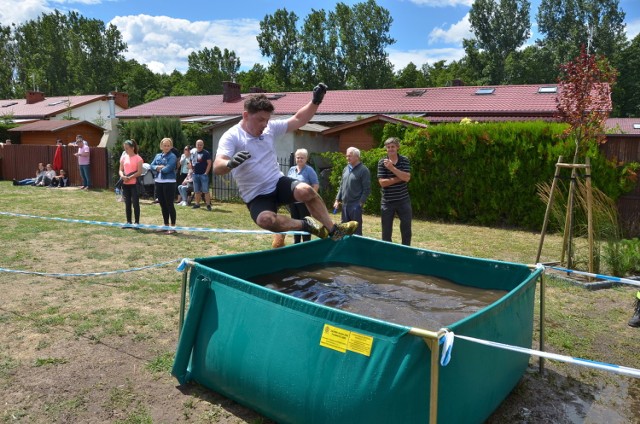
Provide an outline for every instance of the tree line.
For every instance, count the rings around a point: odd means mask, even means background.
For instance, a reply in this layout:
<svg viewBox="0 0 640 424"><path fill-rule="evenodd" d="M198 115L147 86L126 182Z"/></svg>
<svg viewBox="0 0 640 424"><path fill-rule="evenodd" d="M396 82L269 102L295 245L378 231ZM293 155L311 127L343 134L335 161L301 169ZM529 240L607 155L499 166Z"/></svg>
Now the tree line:
<svg viewBox="0 0 640 424"><path fill-rule="evenodd" d="M437 87L461 80L467 85L487 85L555 83L560 75L561 65L578 56L582 47L589 53L604 57L617 72L617 83L613 89L614 117L640 116L640 96L636 95L640 86L640 35L628 41L624 26L625 13L619 8L619 0L542 0L535 18L542 38L525 47L531 32L529 0L475 0L469 14L473 38L463 40L464 57L456 61L440 61L419 65L412 63L396 71L389 60L387 49L396 42L389 34L393 20L390 12L372 0L350 6L338 1L333 10L314 9L303 19L285 9L279 9L262 19L257 39L261 54L269 60L268 65L255 64L250 70L240 71L241 58L223 46L194 51L188 57L188 69L184 74L176 70L169 74L154 73L146 65L124 57L127 47L118 29L99 20L86 18L75 12L63 14L57 10L19 25L0 26L0 98L19 98L35 86L49 96L106 93L117 89L128 93L131 107L166 96L222 94L222 81L236 81L245 88L259 87L270 92L310 90L317 81L324 81L333 89L359 89Z"/></svg>

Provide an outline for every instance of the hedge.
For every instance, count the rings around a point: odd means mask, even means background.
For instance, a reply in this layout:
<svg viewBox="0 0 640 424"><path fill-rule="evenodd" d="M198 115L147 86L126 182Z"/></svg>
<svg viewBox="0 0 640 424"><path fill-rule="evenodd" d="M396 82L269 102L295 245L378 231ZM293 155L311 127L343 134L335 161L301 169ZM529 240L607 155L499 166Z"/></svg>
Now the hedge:
<svg viewBox="0 0 640 424"><path fill-rule="evenodd" d="M537 121L520 123L444 124L417 129L396 125L386 125L383 137L399 134L403 137L399 153L409 157L412 169L409 187L414 215L421 218L493 226L513 226L525 229L540 230L546 206L538 197L537 184L552 182L558 157L562 155L566 163L572 160L575 147L573 143L560 137L566 125ZM637 164L622 166L606 158L595 145L587 153L591 160L593 185L615 200L621 195L632 188L635 175L629 168L637 169ZM381 192L377 179L377 162L387 154L382 147L360 152L362 161L370 170L372 177L372 193L365 206L366 213L379 213ZM344 152L324 154L334 165L330 178L333 188L338 186L342 169L347 165ZM564 169L562 176L568 177L570 171Z"/></svg>

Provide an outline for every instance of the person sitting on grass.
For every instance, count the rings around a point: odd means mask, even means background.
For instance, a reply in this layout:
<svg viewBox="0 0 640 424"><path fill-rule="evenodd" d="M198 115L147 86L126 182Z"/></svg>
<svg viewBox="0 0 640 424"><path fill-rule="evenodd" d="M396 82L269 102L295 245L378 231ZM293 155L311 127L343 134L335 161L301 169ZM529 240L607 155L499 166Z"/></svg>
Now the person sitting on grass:
<svg viewBox="0 0 640 424"><path fill-rule="evenodd" d="M45 167L43 163L39 163L35 173L35 178L28 178L20 180L13 179L13 185L17 186L30 185L35 185L44 178Z"/></svg>
<svg viewBox="0 0 640 424"><path fill-rule="evenodd" d="M49 187L56 187L61 188L70 186L69 185L69 179L65 170L61 168L60 173L60 174L54 177L53 178Z"/></svg>
<svg viewBox="0 0 640 424"><path fill-rule="evenodd" d="M50 185L53 179L56 175L55 170L54 171L51 164L47 164L46 169L41 180L34 185L42 187L48 186Z"/></svg>

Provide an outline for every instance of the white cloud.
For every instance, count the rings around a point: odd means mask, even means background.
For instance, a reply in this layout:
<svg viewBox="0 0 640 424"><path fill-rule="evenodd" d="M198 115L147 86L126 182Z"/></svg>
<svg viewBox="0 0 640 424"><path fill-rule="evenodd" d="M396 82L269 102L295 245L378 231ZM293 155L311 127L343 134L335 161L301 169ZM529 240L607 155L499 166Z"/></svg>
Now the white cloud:
<svg viewBox="0 0 640 424"><path fill-rule="evenodd" d="M432 64L438 61L445 60L448 64L455 60L460 60L465 54L464 49L460 47L461 48L447 48L429 49L402 51L392 49L388 49L389 55L389 59L394 66L394 71L399 71L407 66L411 62L419 68L425 63Z"/></svg>
<svg viewBox="0 0 640 424"><path fill-rule="evenodd" d="M14 23L19 24L38 17L43 13L50 13L54 10L49 7L46 1L42 0L3 0L0 9L0 23L4 26L8 26Z"/></svg>
<svg viewBox="0 0 640 424"><path fill-rule="evenodd" d="M443 7L466 6L470 7L474 0L410 0L410 2L420 6Z"/></svg>
<svg viewBox="0 0 640 424"><path fill-rule="evenodd" d="M640 19L637 19L627 23L626 28L626 32L628 40L633 40L640 32Z"/></svg>
<svg viewBox="0 0 640 424"><path fill-rule="evenodd" d="M473 34L470 30L469 14L466 14L460 21L452 25L448 28L438 27L434 28L429 35L428 39L430 44L441 42L449 44L457 44L461 46L463 38L468 38L466 39L474 38Z"/></svg>
<svg viewBox="0 0 640 424"><path fill-rule="evenodd" d="M116 26L121 33L128 46L128 50L124 55L129 59L134 59L142 64L146 64L153 71L159 73L170 73L176 69L181 72L185 72L188 67L187 58L190 53L215 46L235 52L236 56L240 58L242 69L250 69L256 62L265 63L260 53L256 37L259 32L259 21L251 19L208 21L191 21L162 16L136 15L134 16L117 16L110 23Z"/></svg>

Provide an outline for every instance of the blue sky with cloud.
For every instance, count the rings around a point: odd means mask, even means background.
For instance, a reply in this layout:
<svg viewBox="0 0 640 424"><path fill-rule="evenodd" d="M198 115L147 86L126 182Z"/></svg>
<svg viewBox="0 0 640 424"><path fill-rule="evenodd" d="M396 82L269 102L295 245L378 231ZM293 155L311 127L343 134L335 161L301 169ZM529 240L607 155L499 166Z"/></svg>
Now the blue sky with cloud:
<svg viewBox="0 0 640 424"><path fill-rule="evenodd" d="M126 57L148 65L154 72L169 73L176 69L182 72L187 70L187 57L191 52L214 46L235 51L242 63L242 69L249 69L256 63L266 64L267 60L261 56L256 39L260 20L280 8L295 12L300 22L312 11L309 3L298 0L238 0L227 2L207 2L200 0L167 1L149 0L2 0L0 19L2 25L18 24L57 9L64 13L74 10L89 18L95 18L117 26L128 46ZM470 38L468 15L472 0L377 0L378 4L389 11L393 19L391 35L397 42L386 49L397 71L411 62L419 66L441 60L459 60L463 55L462 38ZM640 0L620 0L620 7L626 14L627 35L631 39L640 32ZM532 32L531 44L537 37L535 22L539 0L531 0ZM313 9L335 10L336 1L317 0L313 2ZM359 2L342 0L349 5Z"/></svg>

